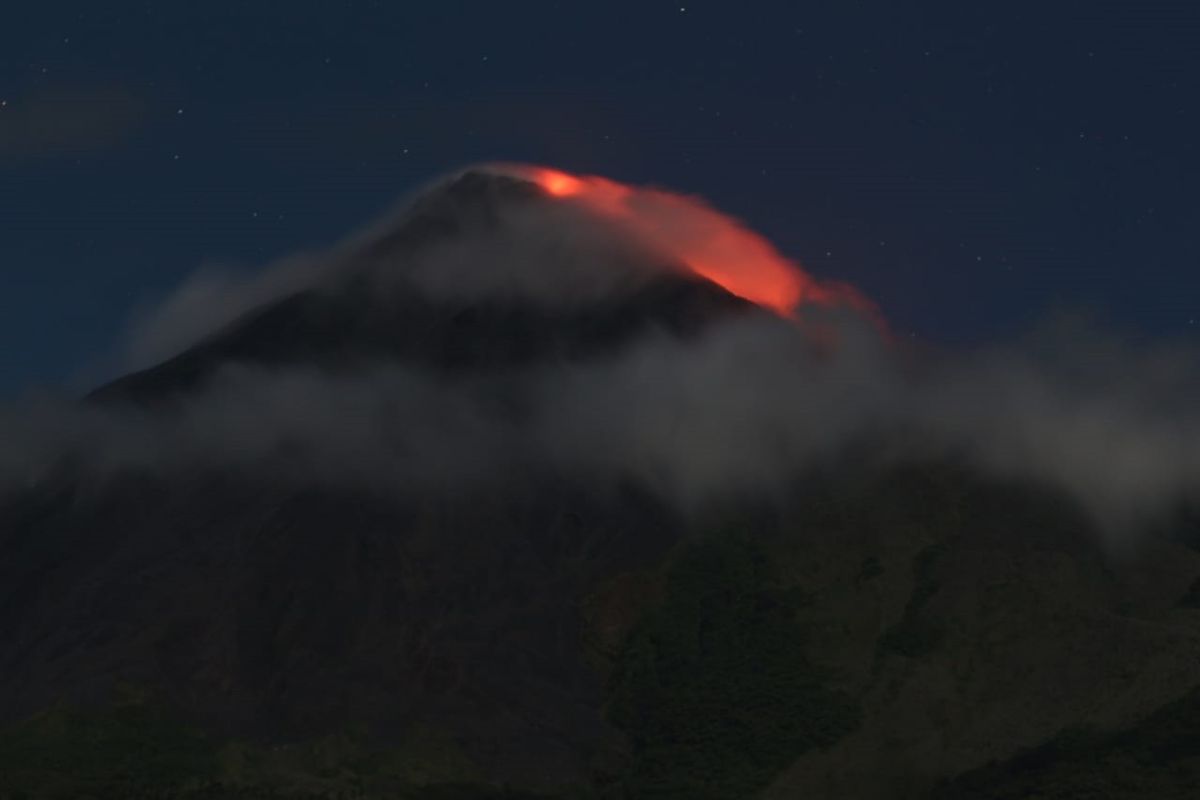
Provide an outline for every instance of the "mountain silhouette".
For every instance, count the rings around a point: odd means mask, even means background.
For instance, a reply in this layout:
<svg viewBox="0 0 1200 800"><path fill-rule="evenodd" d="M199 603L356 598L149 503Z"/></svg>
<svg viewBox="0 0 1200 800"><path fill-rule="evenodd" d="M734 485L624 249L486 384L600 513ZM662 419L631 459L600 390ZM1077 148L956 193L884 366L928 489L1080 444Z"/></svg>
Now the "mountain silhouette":
<svg viewBox="0 0 1200 800"><path fill-rule="evenodd" d="M1200 555L1185 537L1153 535L1135 555L1113 555L1073 501L1050 487L986 477L952 458L883 465L850 451L794 476L782 503L739 497L697 517L633 478L609 483L539 462L490 482L376 489L296 480L265 463L227 471L208 464L116 468L99 478L68 457L45 476L0 496L0 796L794 798L1027 797L1032 773L1070 797L1138 795L1087 794L1087 759L1103 759L1106 779L1144 791L1196 781ZM124 414L164 413L199 396L230 366L352 376L388 363L455 385L482 376L552 375L620 359L651 339L685 343L772 313L684 270L665 268L615 290L557 305L502 295L438 296L402 274L404 263L444 244L504 226L507 209L555 202L533 182L471 170L421 196L398 220L342 252L343 266L320 281L260 306L165 362L99 387L80 405ZM382 262L401 272L383 291L364 267ZM1119 761L1120 742L1140 747L1136 766Z"/></svg>

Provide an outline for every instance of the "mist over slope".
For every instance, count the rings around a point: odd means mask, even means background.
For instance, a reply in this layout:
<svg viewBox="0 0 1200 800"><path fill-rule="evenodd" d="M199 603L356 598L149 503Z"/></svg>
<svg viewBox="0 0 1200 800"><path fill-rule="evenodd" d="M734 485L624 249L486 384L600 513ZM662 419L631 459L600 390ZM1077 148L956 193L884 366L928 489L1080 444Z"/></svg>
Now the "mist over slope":
<svg viewBox="0 0 1200 800"><path fill-rule="evenodd" d="M263 463L298 481L377 488L483 481L524 469L563 469L611 484L633 479L689 513L749 492L768 498L806 468L864 439L873 458L896 460L951 455L1003 476L1046 482L1072 493L1114 542L1193 497L1200 475L1200 412L1195 350L1176 343L1133 346L1079 323L1053 325L1021 341L961 353L893 343L874 306L851 288L822 283L779 254L767 242L697 199L534 167L466 170L433 186L395 214L325 253L297 256L239 283L198 275L142 320L129 346L132 360L167 359L102 388L85 405L62 397L35 397L4 411L0 482L27 486L66 460L96 477L131 469L255 469Z"/></svg>
<svg viewBox="0 0 1200 800"><path fill-rule="evenodd" d="M434 184L393 215L326 252L297 256L239 283L198 276L142 321L129 354L139 368L82 398L35 394L0 413L0 788L38 794L50 776L71 773L68 794L121 797L212 785L213 796L281 790L294 796L441 797L513 786L558 796L699 798L829 796L921 798L939 781L1042 744L1067 725L1127 728L1193 688L1200 649L1200 528L1159 533L1195 495L1200 418L1195 351L1177 342L1134 345L1075 320L1052 323L1020 340L961 352L896 341L878 309L858 291L810 276L749 229L696 199L533 167L472 169Z"/></svg>

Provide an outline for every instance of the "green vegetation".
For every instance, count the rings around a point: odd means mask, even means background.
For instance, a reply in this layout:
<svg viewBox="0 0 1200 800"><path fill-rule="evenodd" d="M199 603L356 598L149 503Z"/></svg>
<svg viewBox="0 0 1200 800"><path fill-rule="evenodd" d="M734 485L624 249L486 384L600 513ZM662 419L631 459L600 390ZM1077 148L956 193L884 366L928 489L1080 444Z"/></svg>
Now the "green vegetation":
<svg viewBox="0 0 1200 800"><path fill-rule="evenodd" d="M1177 605L1184 608L1200 608L1200 578L1190 584L1188 589Z"/></svg>
<svg viewBox="0 0 1200 800"><path fill-rule="evenodd" d="M1106 733L1075 728L1064 732L1054 739L1002 763L994 763L969 772L947 783L934 793L935 800L1051 800L1083 800L1087 798L1182 800L1200 797L1200 689L1160 709L1140 723L1120 732Z"/></svg>
<svg viewBox="0 0 1200 800"><path fill-rule="evenodd" d="M936 538L954 536L963 529L971 505L968 499L977 489L970 473L949 463L903 465L879 472L851 477L839 472L811 476L797 512L797 521L805 528L829 535L858 531L891 531L918 526ZM875 564L864 563L862 579L873 577L876 566L881 566L875 558Z"/></svg>
<svg viewBox="0 0 1200 800"><path fill-rule="evenodd" d="M311 800L394 798L401 800L532 800L536 797L478 784L473 767L450 737L433 730L417 730L397 747L385 749L367 747L363 737L345 733L297 744L272 746L236 741L219 742L186 725L144 697L129 696L108 709L96 710L55 708L0 732L0 800L175 798L194 800L223 798Z"/></svg>
<svg viewBox="0 0 1200 800"><path fill-rule="evenodd" d="M919 552L913 562L914 586L900 621L881 636L878 643L878 656L893 653L912 658L918 658L933 652L942 641L945 631L940 624L920 614L928 602L940 589L941 585L936 576L936 567L945 550L944 544L933 544Z"/></svg>
<svg viewBox="0 0 1200 800"><path fill-rule="evenodd" d="M857 579L859 583L868 581L884 573L884 569L878 556L869 556L862 561Z"/></svg>
<svg viewBox="0 0 1200 800"><path fill-rule="evenodd" d="M0 794L20 798L129 797L152 796L153 792L167 786L194 787L214 774L216 753L202 734L174 722L147 704L128 702L102 713L55 708L0 733Z"/></svg>
<svg viewBox="0 0 1200 800"><path fill-rule="evenodd" d="M675 559L668 574L665 600L636 626L619 657L612 684L610 719L630 735L634 754L622 782L626 798L733 799L751 796L806 750L831 744L856 727L861 714L849 695L825 686L827 676L808 660L793 604L804 596L776 591L771 584L768 557L760 542L743 534L726 534L690 543Z"/></svg>
<svg viewBox="0 0 1200 800"><path fill-rule="evenodd" d="M1067 502L1015 486L981 484L954 468L898 469L861 482L815 481L788 522L804 534L727 532L683 542L666 562L614 577L587 605L590 654L610 677L605 713L628 741L612 743L592 761L605 785L560 796L556 800L736 800L755 796L806 751L831 746L859 726L862 715L856 699L836 685L830 672L809 659L803 618L836 628L843 604L860 603L870 611L869 624L850 629L855 661L871 650L877 617L871 603L901 599L904 611L885 606L888 621L900 618L874 642L876 659L936 657L945 637L940 579L951 565L946 554L964 530L984 539L1035 530L1039 547L1085 559L1088 551L1072 549L1087 524ZM213 740L136 696L104 712L56 708L0 732L0 800L56 798L333 798L423 800L532 800L536 796L484 785L475 767L445 731L417 730L393 748L372 745L365 734L350 732L283 746ZM1200 693L1166 707L1145 722L1117 734L1074 729L1018 757L966 773L936 789L935 800L1007 800L1011 798L1200 797L1200 700ZM905 602L895 579L908 568L901 559L921 547L911 562L912 588ZM818 573L858 584L852 590L802 578ZM1200 608L1200 580L1180 602ZM846 554L821 550L841 535L848 542ZM875 533L882 542L895 533L896 547L876 547Z"/></svg>
<svg viewBox="0 0 1200 800"><path fill-rule="evenodd" d="M761 540L740 533L689 542L670 563L662 596L640 614L616 652L608 709L609 717L630 736L631 752L613 762L609 789L626 798L732 799L750 796L807 749L829 745L857 726L861 712L848 694L828 686L828 675L808 660L796 610L812 600L801 588L775 586L772 566ZM482 785L478 774L451 737L428 730L414 731L407 741L386 750L368 746L365 734L341 733L310 742L274 746L240 741L221 741L183 724L147 698L135 696L102 711L57 708L0 732L0 800L59 798L292 798L383 798L453 800L532 797Z"/></svg>

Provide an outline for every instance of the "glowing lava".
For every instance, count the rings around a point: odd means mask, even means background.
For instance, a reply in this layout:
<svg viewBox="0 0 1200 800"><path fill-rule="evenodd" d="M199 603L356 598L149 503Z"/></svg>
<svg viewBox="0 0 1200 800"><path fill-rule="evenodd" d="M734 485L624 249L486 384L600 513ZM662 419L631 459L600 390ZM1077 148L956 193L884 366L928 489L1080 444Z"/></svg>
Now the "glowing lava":
<svg viewBox="0 0 1200 800"><path fill-rule="evenodd" d="M545 169L540 171L538 178L539 184L550 194L561 197L569 196L578 193L583 187L583 182L573 176L554 170Z"/></svg>
<svg viewBox="0 0 1200 800"><path fill-rule="evenodd" d="M577 176L544 167L521 168L518 173L538 183L548 194L580 203L593 212L609 217L637 239L737 295L788 316L801 304L846 305L874 315L874 306L850 286L818 281L777 251L768 240L698 199L652 188L633 187L596 176Z"/></svg>

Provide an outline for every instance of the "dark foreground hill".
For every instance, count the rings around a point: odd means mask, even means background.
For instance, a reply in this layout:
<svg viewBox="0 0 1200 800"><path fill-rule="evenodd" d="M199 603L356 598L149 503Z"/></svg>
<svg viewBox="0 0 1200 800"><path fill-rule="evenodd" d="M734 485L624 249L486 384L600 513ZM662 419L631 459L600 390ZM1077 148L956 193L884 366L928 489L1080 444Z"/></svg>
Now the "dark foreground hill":
<svg viewBox="0 0 1200 800"><path fill-rule="evenodd" d="M1100 547L1091 522L1066 499L1042 487L994 481L948 461L874 466L850 459L799 475L779 503L729 502L700 517L685 515L637 481L603 483L535 465L486 483L383 491L297 481L271 468L124 468L97 479L69 456L42 480L7 492L0 506L0 797L799 798L1195 797L1200 756L1200 557L1184 538L1159 536L1118 557ZM255 312L165 364L103 387L87 403L106 408L157 408L184 401L229 363L349 373L382 360L419 367L450 381L547 364L579 365L616 357L648 334L685 339L759 310L708 283L672 276L566 312L486 302L447 304L400 290L383 302L356 281L299 292ZM468 224L490 225L489 202L542 202L530 187L471 176L453 185L447 218L436 196L404 226L371 246L411 252Z"/></svg>
<svg viewBox="0 0 1200 800"><path fill-rule="evenodd" d="M1106 563L1070 509L1033 489L984 484L953 468L924 465L868 477L844 477L803 493L785 518L734 517L706 532L687 532L652 503L629 496L604 510L559 494L559 517L520 516L504 505L405 519L347 498L254 499L256 524L213 541L213 528L229 527L229 495L219 495L222 523L194 515L152 549L126 541L67 555L64 517L33 516L46 540L11 553L5 574L39 574L38 587L6 581L5 733L0 737L0 772L10 788L38 796L144 796L489 797L506 785L557 797L1185 797L1195 785L1200 725L1195 694L1200 626L1194 588L1200 557L1182 545L1161 541L1134 562ZM84 503L90 538L127 526ZM142 486L137 513L148 519L179 518Z"/></svg>

